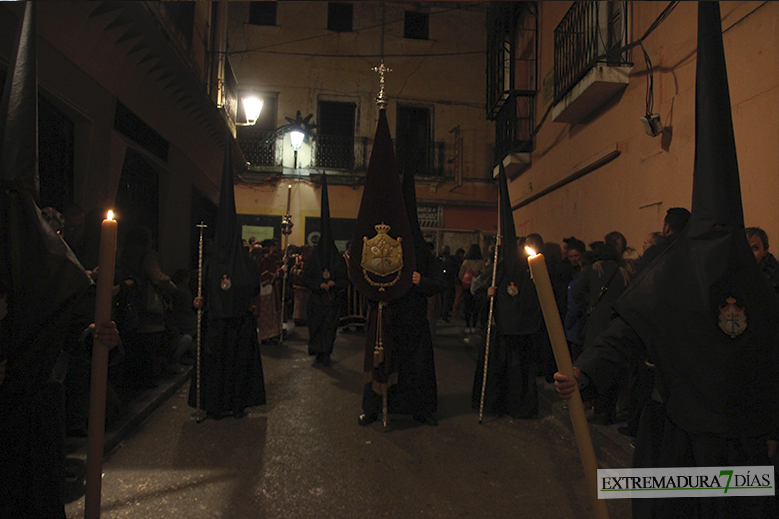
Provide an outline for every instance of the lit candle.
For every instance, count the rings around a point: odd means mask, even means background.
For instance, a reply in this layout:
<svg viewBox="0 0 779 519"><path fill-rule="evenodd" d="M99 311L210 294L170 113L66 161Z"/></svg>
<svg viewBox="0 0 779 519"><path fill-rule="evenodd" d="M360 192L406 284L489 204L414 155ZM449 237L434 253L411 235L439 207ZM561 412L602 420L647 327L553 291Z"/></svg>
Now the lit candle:
<svg viewBox="0 0 779 519"><path fill-rule="evenodd" d="M85 519L96 519L100 516L101 481L104 441L106 394L108 364L108 348L99 341L93 341L88 430L88 441L85 504ZM94 322L96 326L111 321L112 299L116 250L117 223L113 218L113 211L108 211L107 219L102 222L101 229L99 260Z"/></svg>
<svg viewBox="0 0 779 519"><path fill-rule="evenodd" d="M287 204L286 211L285 215L289 215L290 213L291 193L291 189L292 187L290 183L288 186L288 191Z"/></svg>
<svg viewBox="0 0 779 519"><path fill-rule="evenodd" d="M528 261L531 276L534 282L545 321L557 366L559 372L574 380L573 367L565 335L543 254L536 254L533 249L526 247L526 251L530 254ZM569 411L586 479L593 502L595 516L599 519L608 519L609 515L606 501L597 499L597 471L598 467L590 432L580 394L577 386L568 404Z"/></svg>

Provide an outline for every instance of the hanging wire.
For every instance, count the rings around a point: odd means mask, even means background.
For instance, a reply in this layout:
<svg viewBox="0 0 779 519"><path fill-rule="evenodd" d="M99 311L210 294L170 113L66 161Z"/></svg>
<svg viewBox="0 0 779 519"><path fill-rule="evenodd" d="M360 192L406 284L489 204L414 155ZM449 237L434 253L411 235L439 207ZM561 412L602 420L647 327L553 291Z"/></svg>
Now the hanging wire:
<svg viewBox="0 0 779 519"><path fill-rule="evenodd" d="M646 73L647 81L646 104L646 115L649 116L653 113L653 104L654 100L653 91L653 70L651 61L649 56L642 42L640 46L646 63L647 69L647 75Z"/></svg>

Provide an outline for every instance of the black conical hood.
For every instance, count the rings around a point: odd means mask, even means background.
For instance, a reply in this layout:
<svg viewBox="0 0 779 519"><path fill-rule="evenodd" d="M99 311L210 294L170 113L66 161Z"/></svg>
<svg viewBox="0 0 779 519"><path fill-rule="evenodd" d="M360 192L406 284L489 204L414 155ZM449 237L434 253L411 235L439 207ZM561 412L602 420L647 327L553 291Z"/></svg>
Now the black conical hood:
<svg viewBox="0 0 779 519"><path fill-rule="evenodd" d="M226 262L241 242L237 221L237 217L234 196L234 190L232 156L230 145L231 137L227 135L225 143L225 150L220 192L220 197L214 241L214 256L218 262Z"/></svg>
<svg viewBox="0 0 779 519"><path fill-rule="evenodd" d="M721 22L717 2L699 2L699 32L696 121L696 158L691 218L685 231L656 259L634 279L613 307L636 332L648 349L649 360L656 365L657 384L669 418L688 433L733 437L758 436L772 432L779 426L779 385L776 378L779 367L779 299L761 272L745 237L727 86L727 76L722 49Z"/></svg>
<svg viewBox="0 0 779 519"><path fill-rule="evenodd" d="M27 2L18 38L0 104L0 283L8 290L10 315L6 318L13 337L9 342L8 354L15 347L29 347L30 341L44 333L53 316L67 313L74 297L83 294L92 282L65 242L45 222L36 203L38 195L37 134L37 95L35 10L33 2Z"/></svg>
<svg viewBox="0 0 779 519"><path fill-rule="evenodd" d="M220 198L213 247L208 267L208 294L209 318L227 318L240 316L249 311L251 302L259 287L259 276L257 267L252 263L247 252L241 243L241 231L238 225L234 195L232 156L231 144L232 136L228 134L225 139L225 153L221 184Z"/></svg>
<svg viewBox="0 0 779 519"><path fill-rule="evenodd" d="M38 203L38 195L37 99L36 26L36 12L32 1L26 2L19 38L16 41L12 56L13 62L5 81L5 86L0 104L0 148L2 152L0 163L0 175L4 188L12 186L15 191L27 193Z"/></svg>
<svg viewBox="0 0 779 519"><path fill-rule="evenodd" d="M506 271L512 271L517 263L519 258L517 250L517 239L511 206L505 169L501 160L499 167L499 230L501 237L501 244L499 252L499 260L504 263ZM543 251L535 251L539 253Z"/></svg>
<svg viewBox="0 0 779 519"><path fill-rule="evenodd" d="M316 253L319 257L322 268L331 268L330 264L335 257L339 257L339 261L341 261L333 237L331 226L329 204L329 198L326 174L322 174L322 181L321 203L320 222L320 239L316 247Z"/></svg>
<svg viewBox="0 0 779 519"><path fill-rule="evenodd" d="M501 236L501 244L498 251L496 304L495 312L498 328L503 335L525 335L536 332L541 324L542 318L534 284L531 279L526 263L520 260L517 248L517 238L508 190L508 185L504 166L501 161L499 168L499 232ZM515 296L510 294L509 287L512 283L519 293Z"/></svg>
<svg viewBox="0 0 779 519"><path fill-rule="evenodd" d="M395 301L412 287L412 276L415 263L414 241L406 210L385 110L380 109L379 118L354 235L349 247L349 277L357 289L368 299L383 301Z"/></svg>
<svg viewBox="0 0 779 519"><path fill-rule="evenodd" d="M347 280L346 265L343 257L336 247L331 228L329 204L329 198L326 175L322 174L322 183L320 225L320 238L311 255L310 259L304 265L303 277L309 286L318 286L322 281L323 270L327 269L330 274L329 278L338 284L342 280Z"/></svg>
<svg viewBox="0 0 779 519"><path fill-rule="evenodd" d="M698 235L706 232L714 226L735 226L743 228L744 224L738 167L731 112L731 107L721 28L719 2L698 2L698 41L696 79L696 141L692 205L688 234Z"/></svg>

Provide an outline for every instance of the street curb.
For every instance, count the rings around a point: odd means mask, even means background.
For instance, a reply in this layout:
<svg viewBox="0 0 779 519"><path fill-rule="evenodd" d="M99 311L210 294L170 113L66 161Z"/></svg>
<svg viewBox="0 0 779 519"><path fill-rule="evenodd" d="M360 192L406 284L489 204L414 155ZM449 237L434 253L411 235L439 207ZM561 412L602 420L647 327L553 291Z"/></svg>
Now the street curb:
<svg viewBox="0 0 779 519"><path fill-rule="evenodd" d="M104 439L104 457L108 457L129 436L136 430L149 415L179 390L192 376L193 366L185 366L184 372L172 378L162 380L158 386L145 392L131 402L126 410L106 429ZM67 437L66 442L66 465L85 465L87 456L87 438Z"/></svg>

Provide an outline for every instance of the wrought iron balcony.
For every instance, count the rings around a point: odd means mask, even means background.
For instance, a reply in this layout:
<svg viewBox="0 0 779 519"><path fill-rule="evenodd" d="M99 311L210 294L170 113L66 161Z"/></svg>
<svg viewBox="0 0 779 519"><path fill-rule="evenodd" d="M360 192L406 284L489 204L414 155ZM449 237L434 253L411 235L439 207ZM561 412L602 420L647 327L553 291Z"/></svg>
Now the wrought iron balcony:
<svg viewBox="0 0 779 519"><path fill-rule="evenodd" d="M281 160L276 158L276 143L277 139L276 132L272 131L260 131L250 127L239 127L237 130L237 142L247 161L251 166L258 167L281 167Z"/></svg>
<svg viewBox="0 0 779 519"><path fill-rule="evenodd" d="M498 113L496 119L495 161L498 161L510 153L522 153L532 151L533 142L531 137L534 127L534 105L535 92L515 92L512 96L508 97L506 102Z"/></svg>
<svg viewBox="0 0 779 519"><path fill-rule="evenodd" d="M554 121L576 123L584 119L605 102L626 87L630 65L628 51L624 50L627 41L628 23L627 11L628 1L580 1L573 4L554 32L555 49L554 72L554 100L557 105L554 115Z"/></svg>
<svg viewBox="0 0 779 519"><path fill-rule="evenodd" d="M316 135L311 138L312 154L311 168L335 170L351 173L366 172L369 152L367 137L348 137L328 135ZM238 127L237 132L237 141L251 169L264 170L281 170L282 164L283 135L279 135L273 131L263 131L248 127ZM445 142L435 142L430 145L424 160L417 163L418 167L414 172L416 176L443 177L445 173Z"/></svg>
<svg viewBox="0 0 779 519"><path fill-rule="evenodd" d="M365 157L367 138L356 138L338 135L316 135L313 139L312 149L313 161L312 166L325 169L354 170L366 170Z"/></svg>

